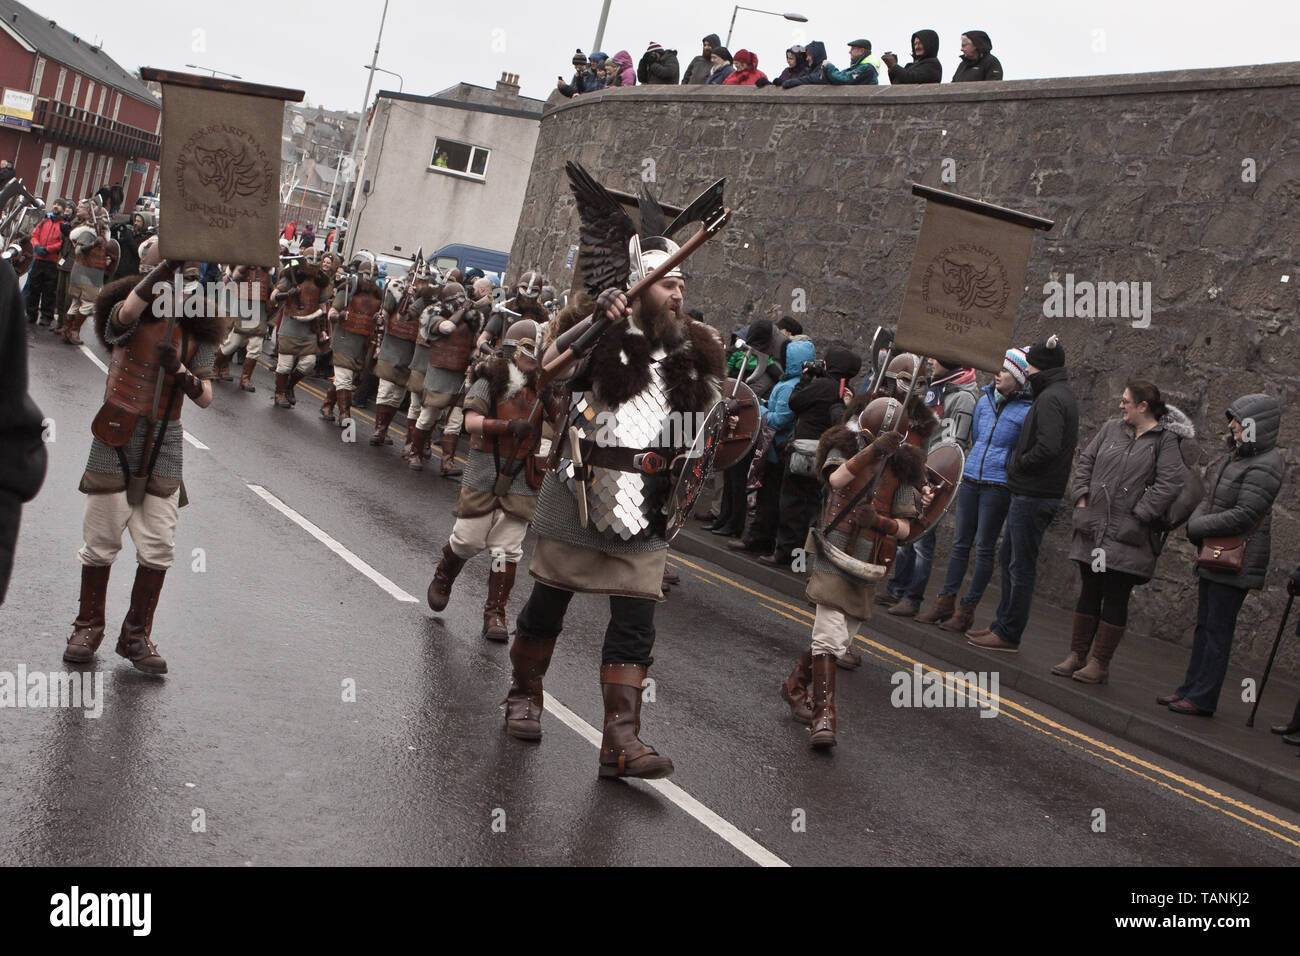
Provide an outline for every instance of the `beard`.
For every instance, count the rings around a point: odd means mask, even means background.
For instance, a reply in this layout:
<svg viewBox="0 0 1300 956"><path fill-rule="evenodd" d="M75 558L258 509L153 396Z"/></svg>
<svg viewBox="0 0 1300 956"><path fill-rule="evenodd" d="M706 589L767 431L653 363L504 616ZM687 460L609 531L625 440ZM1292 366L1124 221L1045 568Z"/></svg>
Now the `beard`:
<svg viewBox="0 0 1300 956"><path fill-rule="evenodd" d="M671 350L681 345L686 336L687 318L684 312L673 306L671 300L665 302L661 308L655 312L642 308L636 318L639 325L651 343Z"/></svg>

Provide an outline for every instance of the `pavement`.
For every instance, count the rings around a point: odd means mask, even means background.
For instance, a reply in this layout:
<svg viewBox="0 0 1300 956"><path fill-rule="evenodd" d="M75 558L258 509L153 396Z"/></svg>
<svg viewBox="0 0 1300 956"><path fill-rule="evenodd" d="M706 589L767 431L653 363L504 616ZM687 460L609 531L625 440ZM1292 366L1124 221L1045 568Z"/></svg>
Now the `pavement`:
<svg viewBox="0 0 1300 956"><path fill-rule="evenodd" d="M75 608L83 500L76 490L103 387L103 347L72 348L30 329L30 392L50 421L50 469L40 495L24 508L13 579L0 622L0 863L33 865L901 865L1294 866L1300 859L1300 815L1264 788L1248 789L1099 726L1033 695L1072 691L1108 703L1126 684L1079 690L1017 673L1026 662L963 651L964 643L909 644L919 627L881 616L857 637L864 666L838 678L839 744L829 755L810 750L806 728L793 722L776 689L807 643L811 613L775 571L692 554L693 528L668 557L682 581L657 608L655 659L643 712L642 737L677 765L667 781L607 781L596 777L602 712L597 663L609 602L576 596L550 670L542 741L526 744L503 733L501 702L511 679L507 648L480 637L488 568L482 556L466 565L445 612L432 614L423 595L451 523L457 484L400 462L401 421L392 447L369 447L371 415L359 410L354 439L316 414L324 382L304 380L294 411L271 407L271 373L257 369L255 395L219 382L212 408L185 408L185 476L191 502L180 514L175 555L155 618L154 637L171 670L163 680L141 675L111 649L131 588L133 551L128 541L109 581L109 635L93 664L71 668L60 660ZM98 716L38 700L20 708L2 693L7 675L69 672L103 682ZM960 669L990 681L983 698L959 677L948 677L940 706L897 696L918 667L927 678ZM1264 729L1295 698L1272 685L1255 735L1276 743L1278 765L1296 759ZM531 583L522 571L507 608L512 620L528 597ZM1190 734L1230 730L1227 710ZM1060 650L1035 634L1045 668Z"/></svg>
<svg viewBox="0 0 1300 956"><path fill-rule="evenodd" d="M1252 793L1300 811L1300 749L1285 745L1268 727L1289 723L1300 695L1300 685L1275 673L1270 676L1252 728L1245 726L1253 705L1233 691L1250 678L1257 687L1261 673L1230 665L1218 711L1212 718L1179 715L1156 703L1155 698L1175 691L1182 682L1191 649L1129 631L1112 660L1107 684L1091 685L1051 675L1050 669L1068 654L1073 611L1035 601L1019 653L993 652L970 645L964 637L904 617L892 616L881 606L864 629L871 634L885 635L921 652L937 655L965 669L999 668L1002 687L1014 689L1116 736L1209 773ZM806 575L759 564L757 554L732 551L724 546L731 538L711 534L703 522L694 520L674 541L673 550L708 561L752 582L756 587L805 603ZM996 573L976 613L974 627L987 627L1000 599ZM938 555L922 611L928 610L940 587L946 555ZM1285 589L1276 587L1265 593L1252 592L1247 601L1286 601ZM1294 638L1294 613L1283 639Z"/></svg>

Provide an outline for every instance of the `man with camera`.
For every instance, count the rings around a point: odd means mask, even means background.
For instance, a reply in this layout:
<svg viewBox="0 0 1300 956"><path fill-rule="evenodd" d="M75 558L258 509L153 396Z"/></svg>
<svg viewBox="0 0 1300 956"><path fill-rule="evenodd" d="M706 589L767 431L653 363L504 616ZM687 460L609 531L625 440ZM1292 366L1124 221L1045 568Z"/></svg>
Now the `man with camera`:
<svg viewBox="0 0 1300 956"><path fill-rule="evenodd" d="M680 69L676 50L666 50L656 42L651 42L640 60L637 70L637 81L644 85L677 85L680 77Z"/></svg>

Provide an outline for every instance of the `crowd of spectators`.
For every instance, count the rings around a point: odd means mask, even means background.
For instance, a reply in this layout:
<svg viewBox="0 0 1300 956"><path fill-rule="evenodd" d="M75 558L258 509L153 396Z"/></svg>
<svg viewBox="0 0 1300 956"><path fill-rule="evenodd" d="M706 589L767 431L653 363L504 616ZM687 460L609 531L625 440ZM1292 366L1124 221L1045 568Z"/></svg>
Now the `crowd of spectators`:
<svg viewBox="0 0 1300 956"><path fill-rule="evenodd" d="M588 55L578 48L572 57L573 75L568 82L558 75L557 88L566 98L615 86L650 85L745 85L783 89L812 84L843 85L878 85L885 76L891 85L942 83L944 70L938 56L940 41L937 31L922 28L911 35L911 62L900 66L896 55L890 50L876 56L870 39L859 38L848 41L846 65L841 69L829 60L823 41L791 46L785 52L785 66L774 81L759 68L759 54L746 49L729 50L714 33L703 38L701 51L681 70L677 51L651 41L634 70L630 53L622 49L612 56L600 51ZM984 31L970 30L960 34L960 61L950 81L961 82L1003 79L1002 64L992 53L992 41Z"/></svg>

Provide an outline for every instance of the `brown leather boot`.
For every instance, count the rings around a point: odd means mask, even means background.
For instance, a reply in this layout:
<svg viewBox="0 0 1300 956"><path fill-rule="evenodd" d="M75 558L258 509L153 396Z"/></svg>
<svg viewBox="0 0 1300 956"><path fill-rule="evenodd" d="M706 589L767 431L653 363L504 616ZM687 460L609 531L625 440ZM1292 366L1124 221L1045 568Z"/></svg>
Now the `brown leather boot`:
<svg viewBox="0 0 1300 956"><path fill-rule="evenodd" d="M408 431L411 442L409 446L411 450L408 456L409 466L411 470L419 471L423 470L425 458L424 452L428 448L432 434L431 430L422 429L417 426Z"/></svg>
<svg viewBox="0 0 1300 956"><path fill-rule="evenodd" d="M1069 677L1084 666L1098 628L1099 618L1075 612L1073 619L1073 626L1069 653L1065 660L1051 668L1051 673L1058 676Z"/></svg>
<svg viewBox="0 0 1300 956"><path fill-rule="evenodd" d="M275 377L275 389L273 400L275 407L282 408L291 408L292 404L287 397L290 377L288 373L277 373Z"/></svg>
<svg viewBox="0 0 1300 956"><path fill-rule="evenodd" d="M960 634L964 634L972 627L977 604L959 604L951 616L939 625L940 629Z"/></svg>
<svg viewBox="0 0 1300 956"><path fill-rule="evenodd" d="M462 470L455 461L455 454L459 440L459 433L450 433L444 432L441 437L440 446L442 453L442 459L440 469L440 477L453 478L462 476Z"/></svg>
<svg viewBox="0 0 1300 956"><path fill-rule="evenodd" d="M394 442L388 436L388 430L392 420L397 412L396 408L385 405L377 405L375 409L375 426L374 433L369 441L371 446L390 445Z"/></svg>
<svg viewBox="0 0 1300 956"><path fill-rule="evenodd" d="M492 570L489 577L488 594L484 607L484 625L482 635L486 640L503 643L509 640L508 623L505 615L507 602L515 581L517 566L514 562L506 562L504 570Z"/></svg>
<svg viewBox="0 0 1300 956"><path fill-rule="evenodd" d="M335 386L331 382L321 406L320 411L321 416L324 420L332 422L335 421L335 412L334 408L337 398L337 391Z"/></svg>
<svg viewBox="0 0 1300 956"><path fill-rule="evenodd" d="M1072 678L1085 683L1096 684L1106 683L1108 679L1108 666L1115 650L1126 632L1127 628L1100 621L1086 665L1072 674Z"/></svg>
<svg viewBox="0 0 1300 956"><path fill-rule="evenodd" d="M296 406L296 399L295 386L306 376L301 368L295 367L288 377L286 396L290 406Z"/></svg>
<svg viewBox="0 0 1300 956"><path fill-rule="evenodd" d="M433 611L442 612L448 604L453 584L467 561L457 556L448 543L444 545L442 558L427 589L427 601Z"/></svg>
<svg viewBox="0 0 1300 956"><path fill-rule="evenodd" d="M251 380L252 374L257 365L257 358L246 358L243 364L239 385L240 389L252 393L256 391L256 387L252 384Z"/></svg>
<svg viewBox="0 0 1300 956"><path fill-rule="evenodd" d="M402 452L402 458L408 461L411 459L416 438L418 415L415 417L408 417L406 421L406 436Z"/></svg>
<svg viewBox="0 0 1300 956"><path fill-rule="evenodd" d="M507 732L518 739L537 740L542 736L540 722L544 704L543 678L548 668L557 640L535 640L526 638L516 631L509 652L512 668L512 683L506 698L505 724Z"/></svg>
<svg viewBox="0 0 1300 956"><path fill-rule="evenodd" d="M916 622L937 625L951 617L954 611L956 595L940 595L936 599L934 604L930 611L916 615L914 619Z"/></svg>
<svg viewBox="0 0 1300 956"><path fill-rule="evenodd" d="M69 315L62 328L59 334L65 343L76 346L84 344L78 333L81 326L84 323L86 316L79 313Z"/></svg>
<svg viewBox="0 0 1300 956"><path fill-rule="evenodd" d="M351 417L352 389L342 389L337 391L338 417L338 424L340 428L344 428L345 424Z"/></svg>
<svg viewBox="0 0 1300 956"><path fill-rule="evenodd" d="M791 673L781 685L781 696L790 707L792 719L802 724L811 724L813 711L808 697L809 686L812 679L811 663L812 659L811 651L805 650Z"/></svg>
<svg viewBox="0 0 1300 956"><path fill-rule="evenodd" d="M909 599L902 599L889 608L886 613L892 616L908 617L909 618L913 617L919 612L919 605L913 602Z"/></svg>
<svg viewBox="0 0 1300 956"><path fill-rule="evenodd" d="M103 638L105 629L105 606L107 585L112 565L98 566L82 565L79 614L73 623L73 631L63 655L63 661L71 663L86 663L91 661Z"/></svg>
<svg viewBox="0 0 1300 956"><path fill-rule="evenodd" d="M213 365L213 381L233 381L232 377L229 373L231 361L231 356L225 354L218 348Z"/></svg>
<svg viewBox="0 0 1300 956"><path fill-rule="evenodd" d="M812 681L812 715L810 740L811 746L817 749L827 749L836 746L835 681L836 677L835 656L827 653L812 655L811 659Z"/></svg>
<svg viewBox="0 0 1300 956"><path fill-rule="evenodd" d="M648 668L644 664L616 663L601 665L600 676L605 713L599 769L599 777L630 777L656 779L670 776L674 769L672 762L639 739L642 692Z"/></svg>
<svg viewBox="0 0 1300 956"><path fill-rule="evenodd" d="M150 638L153 619L166 571L138 565L127 616L123 623L116 649L117 654L130 660L137 669L149 674L159 675L167 673L167 665Z"/></svg>

